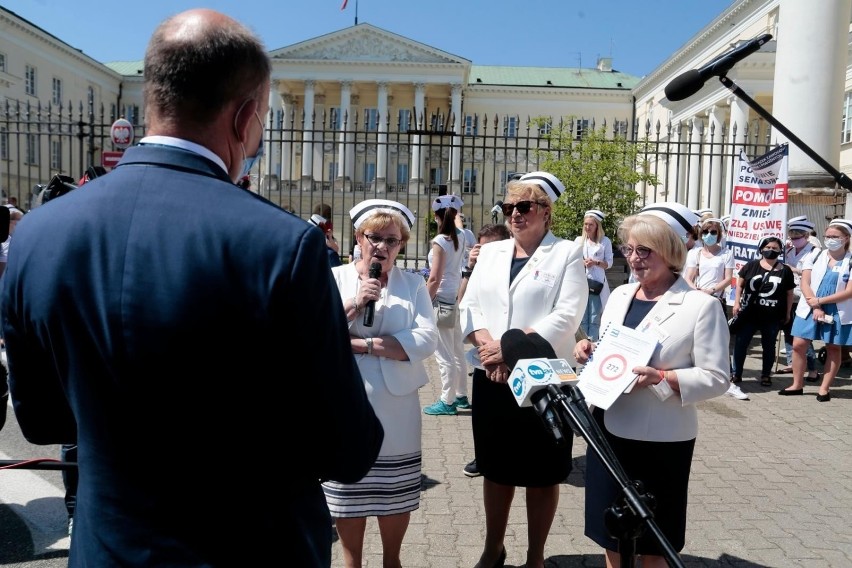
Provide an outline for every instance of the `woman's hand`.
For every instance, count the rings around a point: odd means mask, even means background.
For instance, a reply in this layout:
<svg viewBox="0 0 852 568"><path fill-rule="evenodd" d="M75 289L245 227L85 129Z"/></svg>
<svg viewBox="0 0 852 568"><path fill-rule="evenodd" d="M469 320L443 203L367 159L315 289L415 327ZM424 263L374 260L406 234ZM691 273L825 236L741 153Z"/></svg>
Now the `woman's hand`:
<svg viewBox="0 0 852 568"><path fill-rule="evenodd" d="M501 383L507 383L510 371L506 365L502 363L494 365L490 365L484 364L486 376L490 381Z"/></svg>
<svg viewBox="0 0 852 568"><path fill-rule="evenodd" d="M594 347L593 343L587 339L583 339L578 341L574 348L573 355L577 362L584 365L591 357Z"/></svg>
<svg viewBox="0 0 852 568"><path fill-rule="evenodd" d="M477 261L481 246L480 244L475 244L471 249L468 259L468 268L473 268Z"/></svg>
<svg viewBox="0 0 852 568"><path fill-rule="evenodd" d="M632 372L638 375L638 380L635 386L639 387L655 385L663 380L662 371L656 369L648 366L638 366L632 369Z"/></svg>
<svg viewBox="0 0 852 568"><path fill-rule="evenodd" d="M478 348L478 355L484 367L497 365L503 363L503 359L502 352L499 340L492 340L482 344Z"/></svg>

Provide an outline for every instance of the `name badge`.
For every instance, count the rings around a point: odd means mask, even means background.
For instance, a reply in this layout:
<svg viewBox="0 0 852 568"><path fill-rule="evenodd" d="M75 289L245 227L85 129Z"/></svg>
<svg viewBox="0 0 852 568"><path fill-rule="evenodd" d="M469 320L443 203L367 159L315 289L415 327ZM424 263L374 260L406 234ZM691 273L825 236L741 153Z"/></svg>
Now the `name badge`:
<svg viewBox="0 0 852 568"><path fill-rule="evenodd" d="M837 273L841 272L842 265L841 263L837 263L832 267L832 271Z"/></svg>
<svg viewBox="0 0 852 568"><path fill-rule="evenodd" d="M538 281L548 287L553 287L555 283L556 277L555 273L536 270L533 276L534 280Z"/></svg>

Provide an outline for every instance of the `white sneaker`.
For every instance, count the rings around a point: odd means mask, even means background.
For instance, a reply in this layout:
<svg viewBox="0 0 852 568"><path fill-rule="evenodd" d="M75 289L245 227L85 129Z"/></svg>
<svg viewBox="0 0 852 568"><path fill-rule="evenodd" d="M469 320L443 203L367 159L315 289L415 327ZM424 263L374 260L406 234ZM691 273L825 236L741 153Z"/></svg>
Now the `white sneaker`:
<svg viewBox="0 0 852 568"><path fill-rule="evenodd" d="M728 390L727 390L726 394L735 398L739 400L749 400L749 396L741 390L739 386L733 383L731 383Z"/></svg>

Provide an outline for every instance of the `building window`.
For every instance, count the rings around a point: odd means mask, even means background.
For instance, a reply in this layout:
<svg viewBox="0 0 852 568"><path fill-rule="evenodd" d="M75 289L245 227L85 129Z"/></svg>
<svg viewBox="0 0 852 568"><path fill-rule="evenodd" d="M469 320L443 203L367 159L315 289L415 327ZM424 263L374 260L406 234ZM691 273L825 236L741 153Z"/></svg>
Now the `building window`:
<svg viewBox="0 0 852 568"><path fill-rule="evenodd" d="M506 185L509 179L517 173L513 170L502 170L499 172L500 182L500 186L496 189L496 193L500 195L504 194Z"/></svg>
<svg viewBox="0 0 852 568"><path fill-rule="evenodd" d="M552 128L552 119L548 119L546 120L542 120L538 127L539 131L539 136L541 137L550 135Z"/></svg>
<svg viewBox="0 0 852 568"><path fill-rule="evenodd" d="M852 142L852 91L846 92L844 101L842 117L841 143L847 143Z"/></svg>
<svg viewBox="0 0 852 568"><path fill-rule="evenodd" d="M95 92L93 87L89 86L87 90L87 99L88 103L93 104L95 103ZM132 119L131 122L133 122Z"/></svg>
<svg viewBox="0 0 852 568"><path fill-rule="evenodd" d="M6 127L2 127L0 130L0 159L5 160L9 160L9 139L8 132Z"/></svg>
<svg viewBox="0 0 852 568"><path fill-rule="evenodd" d="M376 175L376 163L364 163L364 181L370 185L375 179Z"/></svg>
<svg viewBox="0 0 852 568"><path fill-rule="evenodd" d="M408 132L411 128L411 110L407 109L400 109L398 119L398 132L403 133Z"/></svg>
<svg viewBox="0 0 852 568"><path fill-rule="evenodd" d="M4 53L0 53L0 72L6 73L5 72L7 71L6 66L6 56Z"/></svg>
<svg viewBox="0 0 852 568"><path fill-rule="evenodd" d="M118 118L117 115L117 107L115 103L111 103L110 108L110 116L112 121L114 121Z"/></svg>
<svg viewBox="0 0 852 568"><path fill-rule="evenodd" d="M50 166L53 170L60 171L62 170L61 152L61 142L58 140L52 140L50 144L51 148L50 162Z"/></svg>
<svg viewBox="0 0 852 568"><path fill-rule="evenodd" d="M627 124L627 120L618 120L615 125L614 132L614 136L618 137L627 138L628 132Z"/></svg>
<svg viewBox="0 0 852 568"><path fill-rule="evenodd" d="M378 109L374 108L368 108L364 110L365 126L365 131L378 131L378 126L379 116Z"/></svg>
<svg viewBox="0 0 852 568"><path fill-rule="evenodd" d="M401 163L397 165L397 171L396 180L398 184L407 184L409 181L409 167L407 163Z"/></svg>
<svg viewBox="0 0 852 568"><path fill-rule="evenodd" d="M575 130L575 139L580 140L585 134L588 129L589 125L588 119L578 119L574 122Z"/></svg>
<svg viewBox="0 0 852 568"><path fill-rule="evenodd" d="M329 109L329 127L334 130L338 130L338 131L342 129L342 115L340 107L333 107Z"/></svg>
<svg viewBox="0 0 852 568"><path fill-rule="evenodd" d="M332 180L336 179L339 170L337 162L330 162L328 165L328 179Z"/></svg>
<svg viewBox="0 0 852 568"><path fill-rule="evenodd" d="M52 80L52 102L54 105L61 106L63 101L62 90L62 79L54 77Z"/></svg>
<svg viewBox="0 0 852 568"><path fill-rule="evenodd" d="M32 96L37 96L36 87L36 68L30 65L26 65L25 72L25 94Z"/></svg>
<svg viewBox="0 0 852 568"><path fill-rule="evenodd" d="M470 115L466 115L464 119L464 135L477 136L478 134L478 125L477 121L476 116Z"/></svg>
<svg viewBox="0 0 852 568"><path fill-rule="evenodd" d="M39 151L38 136L35 134L27 134L26 141L25 164L32 165L39 165Z"/></svg>
<svg viewBox="0 0 852 568"><path fill-rule="evenodd" d="M464 176L462 190L463 193L475 193L477 184L477 169L464 169Z"/></svg>
<svg viewBox="0 0 852 568"><path fill-rule="evenodd" d="M503 123L503 133L504 137L509 138L515 138L517 135L517 117L511 117L505 116Z"/></svg>

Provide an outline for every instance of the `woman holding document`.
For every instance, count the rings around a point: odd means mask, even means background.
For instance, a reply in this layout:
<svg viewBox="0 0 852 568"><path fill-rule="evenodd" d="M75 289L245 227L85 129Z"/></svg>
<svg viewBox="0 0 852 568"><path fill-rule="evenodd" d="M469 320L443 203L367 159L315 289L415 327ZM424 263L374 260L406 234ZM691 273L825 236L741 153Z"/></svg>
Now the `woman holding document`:
<svg viewBox="0 0 852 568"><path fill-rule="evenodd" d="M684 547L688 483L697 430L695 403L722 395L728 390L730 365L727 350L717 348L728 343L727 323L716 298L691 287L680 274L686 252L684 245L690 211L681 205L672 203L626 218L619 229L621 248L637 281L616 288L612 293L602 315L601 329L619 325L653 335L659 342L647 365L632 369L638 378L631 391L621 395L605 410L594 407L593 415L629 478L643 481L646 491L656 498L654 518L669 542L678 552ZM618 540L610 537L604 521L604 514L623 494L593 450L587 452L585 515L585 534L605 548L607 568L619 567ZM650 532L646 531L636 544L636 555L642 555L643 568L667 566L662 550ZM595 348L589 340L580 340L573 353L578 362L586 363Z"/></svg>

